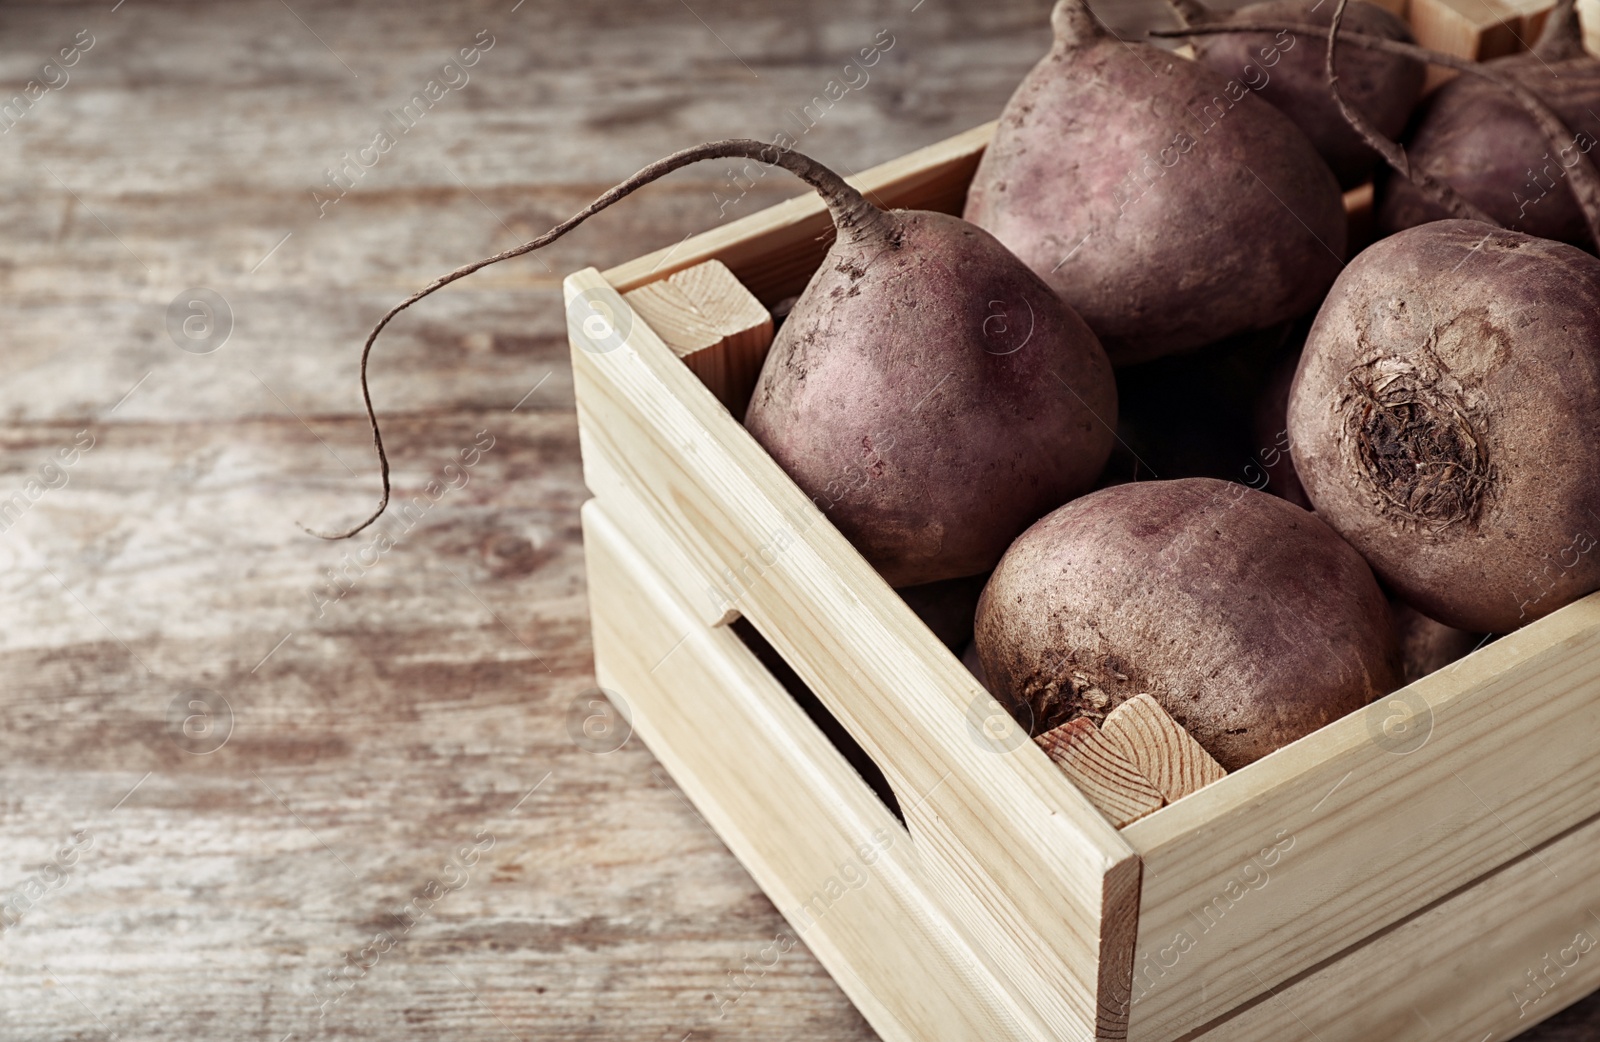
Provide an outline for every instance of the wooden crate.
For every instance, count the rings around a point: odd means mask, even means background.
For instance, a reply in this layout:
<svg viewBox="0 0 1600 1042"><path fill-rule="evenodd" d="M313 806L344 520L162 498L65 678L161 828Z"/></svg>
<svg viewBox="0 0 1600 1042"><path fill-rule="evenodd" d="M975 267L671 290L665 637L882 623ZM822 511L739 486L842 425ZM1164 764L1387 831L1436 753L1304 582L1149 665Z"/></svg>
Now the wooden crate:
<svg viewBox="0 0 1600 1042"><path fill-rule="evenodd" d="M1118 830L1025 734L1004 726L982 688L754 441L730 411L623 296L716 259L768 306L799 292L825 252L829 224L817 198L808 194L609 271L578 271L565 281L586 482L596 497L583 508L598 675L636 729L884 1039L1001 1040L1480 1040L1521 1031L1600 985L1600 799L1600 594L1570 606L1381 701ZM992 123L862 174L856 183L884 205L957 211ZM729 624L742 616L778 652L887 778L897 809L881 800ZM732 981L749 980L750 966L729 966Z"/></svg>

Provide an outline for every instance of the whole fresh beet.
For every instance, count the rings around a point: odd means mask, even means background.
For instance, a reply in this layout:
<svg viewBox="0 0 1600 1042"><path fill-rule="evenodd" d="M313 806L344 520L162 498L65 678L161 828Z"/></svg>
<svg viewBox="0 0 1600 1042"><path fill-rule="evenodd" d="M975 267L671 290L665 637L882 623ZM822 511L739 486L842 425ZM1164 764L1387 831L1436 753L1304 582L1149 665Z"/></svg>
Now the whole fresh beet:
<svg viewBox="0 0 1600 1042"><path fill-rule="evenodd" d="M1116 365L1142 361L1273 325L1314 309L1341 266L1347 227L1338 183L1304 134L1285 116L1245 87L1206 68L1146 44L1122 42L1107 33L1080 0L1059 0L1052 17L1056 42L1010 98L970 187L965 216L986 228L1047 280L1096 332Z"/></svg>
<svg viewBox="0 0 1600 1042"><path fill-rule="evenodd" d="M1475 76L1458 76L1431 94L1421 107L1405 146L1414 167L1444 182L1505 227L1594 249L1590 226L1568 181L1568 171L1577 163L1592 162L1600 134L1600 62L1584 51L1576 11L1568 2L1551 11L1543 33L1531 51L1485 63L1527 88L1548 104L1573 135L1555 145L1517 101L1494 84ZM1386 234L1450 216L1407 179L1390 173L1381 180L1377 217L1380 230Z"/></svg>
<svg viewBox="0 0 1600 1042"><path fill-rule="evenodd" d="M1291 391L1287 422L1295 468L1318 514L1355 547L1399 596L1440 623L1473 632L1507 632L1600 587L1600 458L1594 446L1600 427L1600 259L1564 244L1471 221L1428 223L1377 242L1351 262L1334 286L1313 325Z"/></svg>
<svg viewBox="0 0 1600 1042"><path fill-rule="evenodd" d="M909 586L987 572L1014 537L1041 514L1091 487L1110 453L1116 419L1115 385L1108 360L1094 334L1065 302L989 233L956 217L925 211L875 211L871 219L841 233L781 328L761 370L744 422L752 434L892 586Z"/></svg>
<svg viewBox="0 0 1600 1042"><path fill-rule="evenodd" d="M1078 716L1100 721L1116 704L1147 691L1227 769L1237 769L1391 691L1398 681L1398 651L1385 597L1361 556L1315 516L1276 497L1234 483L1198 478L1125 484L1103 489L1063 506L1031 526L1008 550L980 598L975 637L986 679L994 696L1037 734Z"/></svg>
<svg viewBox="0 0 1600 1042"><path fill-rule="evenodd" d="M1370 179L1380 159L1343 117L1328 90L1324 68L1325 40L1294 34L1241 33L1193 37L1196 60L1226 77L1238 80L1289 116L1306 135L1346 189ZM1393 138L1402 132L1421 93L1427 69L1417 60L1376 51L1349 49L1341 54L1338 67L1340 85L1347 101L1360 110L1386 135ZM1328 0L1264 0L1227 13L1200 17L1205 24L1256 24L1291 23L1328 27L1336 7ZM1353 0L1345 11L1344 30L1415 43L1405 21L1375 4Z"/></svg>

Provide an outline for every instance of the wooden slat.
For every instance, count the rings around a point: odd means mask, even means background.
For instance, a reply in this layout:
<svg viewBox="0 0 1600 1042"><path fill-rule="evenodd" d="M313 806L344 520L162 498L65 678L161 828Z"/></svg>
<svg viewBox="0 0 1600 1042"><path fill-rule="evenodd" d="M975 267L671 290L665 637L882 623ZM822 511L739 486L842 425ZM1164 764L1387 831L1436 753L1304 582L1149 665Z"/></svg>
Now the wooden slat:
<svg viewBox="0 0 1600 1042"><path fill-rule="evenodd" d="M1142 693L1114 708L1101 726L1101 731L1141 773L1167 803L1174 802L1225 776L1226 772L1209 753L1148 694Z"/></svg>
<svg viewBox="0 0 1600 1042"><path fill-rule="evenodd" d="M638 317L645 320L724 406L741 418L773 336L773 316L719 260L711 260L635 289L623 295Z"/></svg>
<svg viewBox="0 0 1600 1042"><path fill-rule="evenodd" d="M634 323L621 346L601 351L572 320L573 358L584 443L604 453L704 575L739 566L752 577L740 607L886 773L939 885L940 899L997 959L1037 1013L1057 1034L1121 1037L1136 915L1139 862L1120 835L1030 742L1010 745L984 740L969 723L969 709L988 700L975 681L745 431L642 322ZM567 278L568 307L582 295L621 315L627 304L593 269Z"/></svg>
<svg viewBox="0 0 1600 1042"><path fill-rule="evenodd" d="M1512 5L1501 0L1410 0L1409 18L1413 33L1420 45L1464 58L1485 59L1507 55L1521 51L1522 13Z"/></svg>
<svg viewBox="0 0 1600 1042"><path fill-rule="evenodd" d="M776 206L695 236L678 245L662 249L604 272L605 281L624 293L673 272L719 258L760 300L769 305L801 292L832 240L833 227L818 196L811 191ZM960 213L968 185L996 124L991 122L873 168L848 180L882 206Z"/></svg>
<svg viewBox="0 0 1600 1042"><path fill-rule="evenodd" d="M1373 241L1373 217L1374 187L1371 181L1345 192L1343 198L1347 222L1347 254L1353 256Z"/></svg>
<svg viewBox="0 0 1600 1042"><path fill-rule="evenodd" d="M1118 744L1106 737L1089 719L1077 718L1059 726L1034 739L1039 746L1114 825L1120 828L1159 808L1163 802L1163 797Z"/></svg>
<svg viewBox="0 0 1600 1042"><path fill-rule="evenodd" d="M792 934L814 952L882 1037L890 1042L917 1042L934 1037L982 1042L1045 1042L1044 1028L1011 1000L1006 987L929 896L923 857L906 831L786 692L730 629L706 629L656 574L652 564L615 526L600 500L585 505L583 517L598 676L603 687L622 694L633 727L788 919Z"/></svg>
<svg viewBox="0 0 1600 1042"><path fill-rule="evenodd" d="M1461 57L1483 60L1515 54L1528 48L1537 38L1552 4L1549 0L1409 0L1409 23L1419 45ZM1429 90L1457 74L1452 70L1430 65L1424 90Z"/></svg>
<svg viewBox="0 0 1600 1042"><path fill-rule="evenodd" d="M1600 986L1600 877L1593 867L1600 859L1600 822L1590 822L1439 904L1196 1037L1196 1042L1488 1042L1526 1030ZM1570 1038L1593 1038L1592 1027Z"/></svg>
<svg viewBox="0 0 1600 1042"><path fill-rule="evenodd" d="M709 577L691 562L677 542L654 521L651 511L630 480L613 466L609 456L592 442L591 436L580 426L579 440L582 453L584 483L593 494L611 505L611 517L632 545L640 548L651 561L658 576L701 623L709 627L728 624L738 617L738 604L742 591L742 580L734 573Z"/></svg>
<svg viewBox="0 0 1600 1042"><path fill-rule="evenodd" d="M1600 720L1600 598L1598 593L1506 637L1362 711L1344 718L1130 826L1123 833L1145 859L1145 876L1129 1038L1165 1041L1225 1013L1253 996L1378 931L1600 811L1600 759L1594 753ZM1174 944L1193 947L1194 955L1166 968Z"/></svg>

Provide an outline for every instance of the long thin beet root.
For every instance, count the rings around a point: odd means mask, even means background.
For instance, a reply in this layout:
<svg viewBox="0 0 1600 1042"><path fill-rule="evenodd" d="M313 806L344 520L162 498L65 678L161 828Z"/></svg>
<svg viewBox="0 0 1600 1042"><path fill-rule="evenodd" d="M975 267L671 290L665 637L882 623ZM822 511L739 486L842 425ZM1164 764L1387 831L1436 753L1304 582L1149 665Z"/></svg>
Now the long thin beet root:
<svg viewBox="0 0 1600 1042"><path fill-rule="evenodd" d="M1202 34L1190 38L1196 61L1247 87L1288 115L1312 142L1347 191L1369 180L1381 158L1343 117L1328 88L1324 57L1314 46L1299 47L1296 40L1261 34ZM1345 48L1340 56L1341 88L1349 102L1387 136L1398 137L1405 128L1424 87L1427 65L1414 59L1376 51ZM1178 0L1185 26L1286 21L1328 26L1334 10L1326 0L1255 0L1242 8L1209 13L1195 0ZM1414 43L1408 24L1396 14L1367 0L1354 0L1346 12L1341 30Z"/></svg>
<svg viewBox="0 0 1600 1042"><path fill-rule="evenodd" d="M390 500L389 468L367 384L367 366L375 339L396 314L440 288L492 263L537 250L643 185L697 160L741 156L795 172L822 195L839 232L826 257L786 320L765 360L745 421L747 429L891 585L907 586L987 572L1016 535L1041 514L1091 487L1113 445L1117 403L1109 360L1091 329L1041 279L986 231L946 213L880 210L826 167L801 154L752 140L735 139L688 148L645 168L567 221L531 242L453 271L388 311L369 335L361 356L362 389L383 474L384 497L371 517L334 537L349 537L376 521Z"/></svg>
<svg viewBox="0 0 1600 1042"><path fill-rule="evenodd" d="M1373 151L1377 152L1394 170L1409 179L1455 217L1498 225L1493 219L1458 193L1449 185L1411 166L1402 148L1378 128L1361 112L1347 102L1340 88L1335 64L1341 26L1350 0L1338 0L1327 34L1327 43L1324 72L1330 94L1344 119Z"/></svg>
<svg viewBox="0 0 1600 1042"><path fill-rule="evenodd" d="M703 160L722 158L745 158L783 167L816 189L829 208L837 230L861 237L882 226L883 212L831 170L803 154L749 139L728 139L683 149L647 166L602 195L572 217L529 242L453 270L391 308L375 325L364 343L360 365L362 394L381 470L383 490L379 505L369 517L348 529L332 533L311 532L324 539L349 539L374 523L385 512L391 496L390 469L368 384L368 363L375 341L391 320L401 312L445 286L493 264L536 251L552 243L597 214L646 185L678 169Z"/></svg>

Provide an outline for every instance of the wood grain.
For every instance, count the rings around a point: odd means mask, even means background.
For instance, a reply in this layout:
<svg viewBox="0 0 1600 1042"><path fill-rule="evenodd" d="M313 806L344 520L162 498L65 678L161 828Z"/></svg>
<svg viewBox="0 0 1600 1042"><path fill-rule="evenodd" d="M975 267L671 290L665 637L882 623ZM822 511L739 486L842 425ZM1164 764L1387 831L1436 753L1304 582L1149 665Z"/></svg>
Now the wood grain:
<svg viewBox="0 0 1600 1042"><path fill-rule="evenodd" d="M1508 55L1524 49L1522 13L1515 5L1504 0L1410 0L1408 17L1420 45L1461 57L1487 59Z"/></svg>
<svg viewBox="0 0 1600 1042"><path fill-rule="evenodd" d="M1600 853L1600 822L1592 821L1546 845L1533 849L1481 884L1449 898L1383 935L1356 953L1283 987L1198 1037L1196 1042L1362 1042L1377 1038L1399 1042L1433 1042L1445 1039L1497 1039L1539 1020L1600 985L1600 925L1600 879L1591 869ZM1569 1033L1559 1020L1539 1035L1549 1038L1594 1038L1591 1026L1581 1036ZM1397 973L1405 973L1406 988L1393 987Z"/></svg>
<svg viewBox="0 0 1600 1042"><path fill-rule="evenodd" d="M912 837L730 627L707 627L695 621L641 552L629 544L598 499L583 508L598 662L608 692L631 707L631 722L778 904L789 924L741 976L740 984L760 980L799 939L817 954L887 1039L904 1042L933 1038L994 1042L1043 1042L1052 1037L1012 999L986 952L972 945L935 899L924 856ZM765 784L745 783L753 768Z"/></svg>
<svg viewBox="0 0 1600 1042"><path fill-rule="evenodd" d="M1101 732L1141 773L1166 802L1172 803L1225 776L1226 772L1209 753L1148 694L1141 693L1114 708L1100 727Z"/></svg>
<svg viewBox="0 0 1600 1042"><path fill-rule="evenodd" d="M1034 739L1037 744L1116 827L1121 828L1161 807L1164 801L1162 794L1129 755L1125 746L1103 734L1090 720L1079 718L1058 726Z"/></svg>
<svg viewBox="0 0 1600 1042"><path fill-rule="evenodd" d="M1549 0L1408 0L1408 19L1417 42L1424 47L1461 57L1485 60L1511 55L1528 49L1537 38L1552 4ZM1454 71L1430 65L1425 87L1428 91L1458 74Z"/></svg>
<svg viewBox="0 0 1600 1042"><path fill-rule="evenodd" d="M637 316L647 322L715 397L739 417L750 397L773 336L773 314L717 259L688 268L624 294L624 298Z"/></svg>

